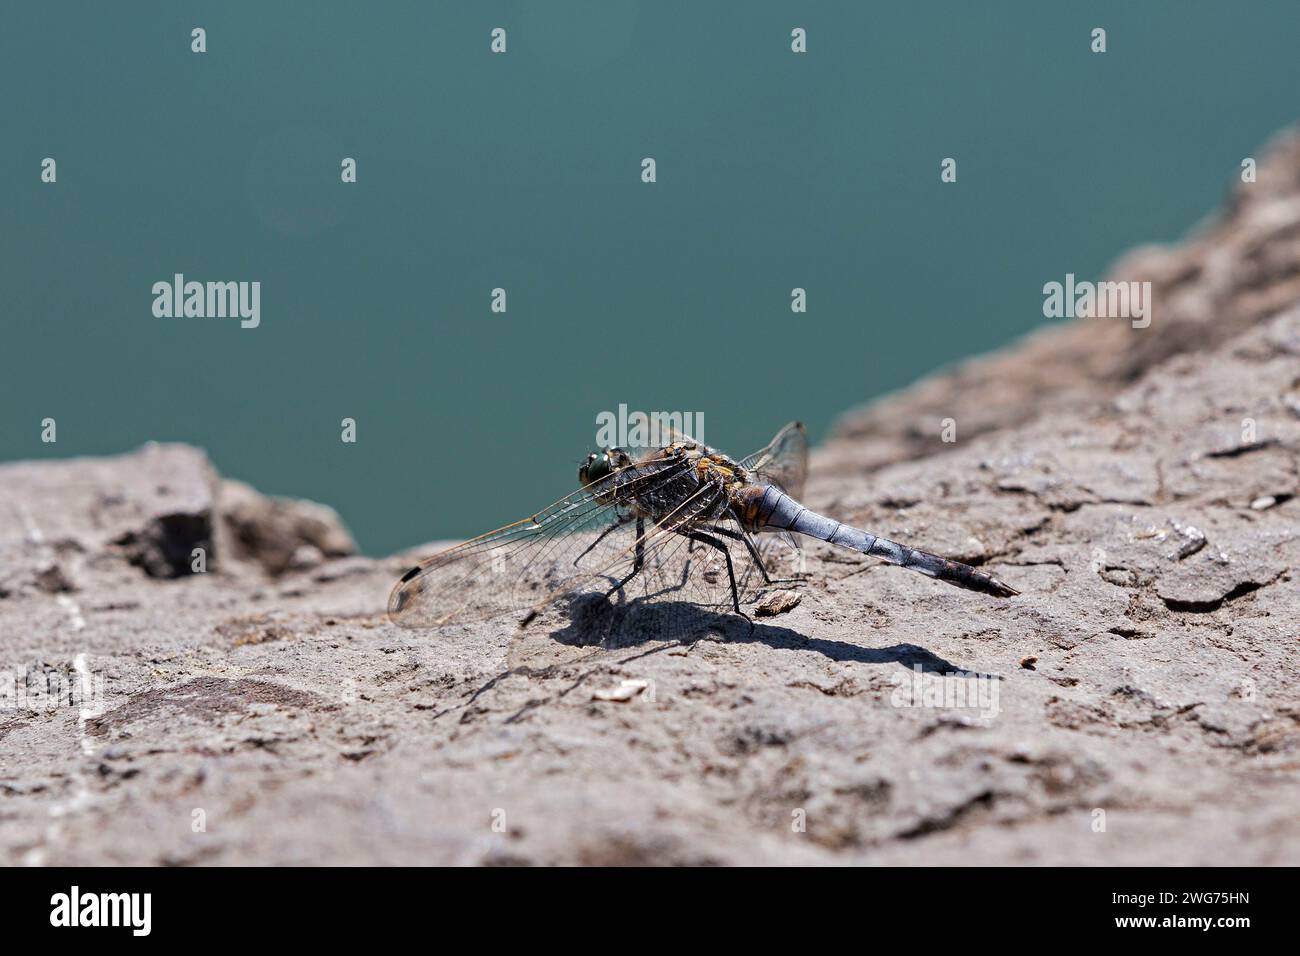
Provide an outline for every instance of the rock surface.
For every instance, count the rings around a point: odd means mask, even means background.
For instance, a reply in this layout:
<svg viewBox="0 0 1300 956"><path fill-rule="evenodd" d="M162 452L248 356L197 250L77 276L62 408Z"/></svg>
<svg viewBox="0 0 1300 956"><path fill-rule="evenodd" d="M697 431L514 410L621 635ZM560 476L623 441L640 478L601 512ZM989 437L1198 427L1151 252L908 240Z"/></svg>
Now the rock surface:
<svg viewBox="0 0 1300 956"><path fill-rule="evenodd" d="M1151 329L1079 321L937 378L849 419L842 434L814 458L808 504L892 538L985 566L1023 594L1000 602L824 546L809 548L810 583L747 629L733 618L711 637L608 651L541 674L506 671L514 623L480 625L450 636L393 628L383 613L388 590L411 558L362 559L329 509L266 500L246 486L219 480L200 451L159 445L113 459L0 465L0 672L0 850L8 861L41 864L599 863L1300 864L1300 598L1294 577L1300 560L1300 145L1288 138L1218 223L1179 248L1132 257L1159 286ZM950 446L924 441L957 400L981 420ZM208 554L207 571L191 574L195 547Z"/></svg>

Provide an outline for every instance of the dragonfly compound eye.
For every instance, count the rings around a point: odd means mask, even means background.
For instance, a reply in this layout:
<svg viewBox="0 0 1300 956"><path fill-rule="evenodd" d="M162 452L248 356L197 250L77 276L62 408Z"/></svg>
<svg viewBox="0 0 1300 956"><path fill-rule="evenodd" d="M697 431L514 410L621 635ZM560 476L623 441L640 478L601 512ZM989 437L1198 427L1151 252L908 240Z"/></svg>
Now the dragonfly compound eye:
<svg viewBox="0 0 1300 956"><path fill-rule="evenodd" d="M607 476L612 471L608 453L603 452L598 455L594 453L590 454L585 464L581 466L578 473L581 485L585 486L593 482L598 481Z"/></svg>

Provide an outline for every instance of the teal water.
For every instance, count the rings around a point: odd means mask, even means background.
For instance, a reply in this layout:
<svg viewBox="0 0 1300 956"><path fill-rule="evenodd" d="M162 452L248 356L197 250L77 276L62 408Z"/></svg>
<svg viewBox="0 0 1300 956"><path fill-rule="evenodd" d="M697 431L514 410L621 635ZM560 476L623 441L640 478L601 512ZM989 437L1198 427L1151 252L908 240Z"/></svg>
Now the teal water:
<svg viewBox="0 0 1300 956"><path fill-rule="evenodd" d="M1071 273L1095 279L1122 249L1179 237L1219 203L1244 158L1298 115L1300 3L932 3L592 3L6 3L0 33L0 289L0 459L115 453L155 438L203 445L221 471L272 493L305 496L335 505L369 554L481 531L527 513L569 491L602 409L702 411L708 441L743 455L792 417L822 437L838 413L959 358L1001 345L1042 323L1042 285ZM154 318L151 286L180 272L192 279L260 281L261 326L245 330L235 320ZM489 31L507 28L508 53L489 53ZM807 28L809 53L790 53L792 27ZM1107 28L1107 54L1088 51L1092 27ZM358 159L358 183L340 183L342 157ZM191 27L206 28L208 53L190 53ZM490 289L507 288L508 312L489 311ZM791 313L790 290L807 288L808 313ZM939 182L942 158L957 158L958 182ZM40 183L40 161L57 159L57 184ZM655 157L658 182L640 182L640 161ZM357 443L340 442L342 418L357 420ZM43 418L57 420L57 444L41 443Z"/></svg>

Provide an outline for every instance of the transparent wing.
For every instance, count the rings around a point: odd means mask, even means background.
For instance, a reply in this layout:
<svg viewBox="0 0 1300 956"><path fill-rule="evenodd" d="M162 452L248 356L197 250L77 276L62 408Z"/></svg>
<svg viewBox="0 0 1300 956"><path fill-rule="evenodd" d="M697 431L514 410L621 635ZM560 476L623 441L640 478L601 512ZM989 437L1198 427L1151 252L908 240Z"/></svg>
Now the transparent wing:
<svg viewBox="0 0 1300 956"><path fill-rule="evenodd" d="M601 576L619 584L618 599L624 603L660 601L688 602L729 611L734 609L730 579L734 576L739 603L750 601L762 584L762 575L748 550L742 528L721 508L725 492L708 486L680 494L680 503L658 523L643 522L644 532L633 536L631 544L600 569ZM688 474L668 481L693 481ZM731 559L732 575L727 574L727 556ZM677 489L665 488L666 494L673 495Z"/></svg>
<svg viewBox="0 0 1300 956"><path fill-rule="evenodd" d="M615 564L619 556L634 545L634 523L626 509L629 497L690 468L676 459L632 465L574 493L532 516L431 556L409 570L391 590L388 607L391 621L405 627L431 627L485 620L508 613L526 611L566 593L591 589L601 566Z"/></svg>
<svg viewBox="0 0 1300 956"><path fill-rule="evenodd" d="M606 601L604 593L570 594L515 634L508 660L513 670L535 673L581 662L588 664L608 655L628 651L634 656L745 625L734 613L732 578L734 574L736 596L742 608L758 599L767 584L745 541L745 531L724 511L718 515L722 491L707 487L694 494L674 516L633 537L632 547L604 569L601 580L607 590L622 582ZM779 577L765 553L760 552L771 576Z"/></svg>
<svg viewBox="0 0 1300 956"><path fill-rule="evenodd" d="M781 429L767 446L742 460L741 465L756 473L756 480L760 482L770 482L796 499L802 499L807 471L808 448L806 430L801 422L792 422Z"/></svg>

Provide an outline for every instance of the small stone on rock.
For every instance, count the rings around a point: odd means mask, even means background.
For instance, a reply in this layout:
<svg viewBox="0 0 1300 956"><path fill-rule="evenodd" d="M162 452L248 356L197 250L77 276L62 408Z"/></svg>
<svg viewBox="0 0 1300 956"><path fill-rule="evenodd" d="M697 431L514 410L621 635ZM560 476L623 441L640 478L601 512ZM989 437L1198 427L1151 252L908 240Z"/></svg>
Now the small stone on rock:
<svg viewBox="0 0 1300 956"><path fill-rule="evenodd" d="M645 690L648 686L648 682L640 679L625 679L614 688L600 689L593 692L593 699L602 701L625 702L629 701Z"/></svg>
<svg viewBox="0 0 1300 956"><path fill-rule="evenodd" d="M773 616L790 611L801 603L802 595L797 592L787 590L775 592L755 607L755 616Z"/></svg>

